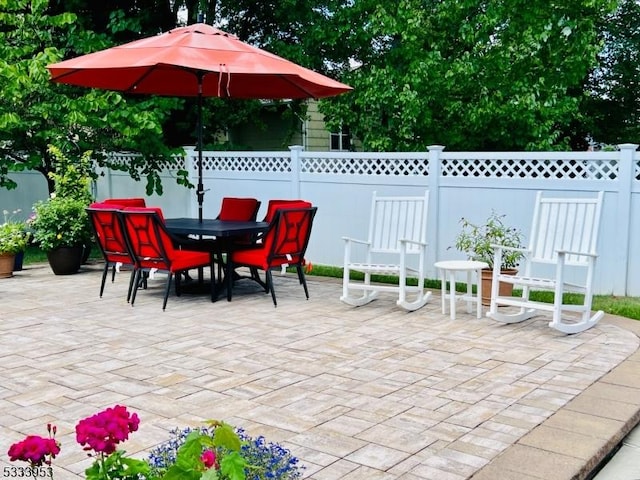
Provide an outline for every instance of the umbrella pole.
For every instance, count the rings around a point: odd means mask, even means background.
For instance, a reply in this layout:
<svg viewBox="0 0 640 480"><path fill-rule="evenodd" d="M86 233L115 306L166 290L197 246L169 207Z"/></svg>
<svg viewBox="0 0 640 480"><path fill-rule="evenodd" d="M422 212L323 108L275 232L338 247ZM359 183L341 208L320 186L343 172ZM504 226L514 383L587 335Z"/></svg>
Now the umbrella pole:
<svg viewBox="0 0 640 480"><path fill-rule="evenodd" d="M198 127L197 134L198 156L198 181L197 190L198 212L198 219L201 224L203 220L203 204L204 198L203 175L203 158L202 154L203 142L203 125L202 114L203 106L202 83L203 76L202 72L198 72Z"/></svg>

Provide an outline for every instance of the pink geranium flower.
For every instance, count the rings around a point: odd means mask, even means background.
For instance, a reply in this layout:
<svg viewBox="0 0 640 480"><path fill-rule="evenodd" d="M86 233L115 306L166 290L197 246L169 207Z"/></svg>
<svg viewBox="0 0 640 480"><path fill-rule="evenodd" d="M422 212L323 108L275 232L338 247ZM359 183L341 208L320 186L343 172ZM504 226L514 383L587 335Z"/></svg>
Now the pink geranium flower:
<svg viewBox="0 0 640 480"><path fill-rule="evenodd" d="M83 446L85 450L92 450L96 453L103 453L108 455L114 452L117 444L128 439L129 434L137 430L139 425L139 418L136 413L130 414L124 406L117 405L82 420L76 426L76 439L79 444Z"/></svg>
<svg viewBox="0 0 640 480"><path fill-rule="evenodd" d="M34 466L40 466L44 464L50 465L52 460L60 451L60 447L54 437L56 431L56 427L49 424L47 427L50 437L46 438L35 435L29 435L22 441L12 444L7 452L11 461L15 461L19 460L28 462Z"/></svg>
<svg viewBox="0 0 640 480"><path fill-rule="evenodd" d="M208 469L213 467L217 469L218 468L216 454L213 450L209 449L203 452L200 458L206 468Z"/></svg>

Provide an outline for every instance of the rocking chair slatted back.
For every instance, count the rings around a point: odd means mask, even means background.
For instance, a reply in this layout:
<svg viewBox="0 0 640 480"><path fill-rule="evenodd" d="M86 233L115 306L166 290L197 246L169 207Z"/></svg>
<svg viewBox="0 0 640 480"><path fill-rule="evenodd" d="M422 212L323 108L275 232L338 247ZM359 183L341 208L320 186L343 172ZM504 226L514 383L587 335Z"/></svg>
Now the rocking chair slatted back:
<svg viewBox="0 0 640 480"><path fill-rule="evenodd" d="M369 238L371 245L371 252L380 253L400 253L400 239L426 243L426 235L428 204L428 193L421 197L401 197L397 196L387 197L379 197L374 191L372 201ZM419 254L422 249L414 243L408 243L406 253Z"/></svg>
<svg viewBox="0 0 640 480"><path fill-rule="evenodd" d="M373 191L368 239L365 241L344 236L345 246L342 301L350 305L357 306L365 305L376 298L379 292L398 292L397 305L411 311L419 309L426 304L432 294L424 289L426 249L426 237L428 210L428 190L423 195L414 197L398 196L380 197ZM398 285L384 285L372 281L373 275L393 275L398 277ZM351 272L358 272L365 275L363 281L351 276ZM407 294L415 294L414 298L407 300ZM406 280L417 279L417 285Z"/></svg>
<svg viewBox="0 0 640 480"><path fill-rule="evenodd" d="M557 264L558 250L596 254L599 225L603 193L594 198L543 198L541 192L538 192L529 249L532 251L532 262ZM565 260L565 265L580 266L586 266L591 260L587 255L567 254Z"/></svg>
<svg viewBox="0 0 640 480"><path fill-rule="evenodd" d="M536 198L529 248L519 267L523 274L507 275L500 271L502 248L496 247L492 281L491 304L487 316L503 323L517 323L533 317L544 311L551 312L552 319L548 326L568 334L578 333L594 326L604 315L603 311L592 312L592 287L597 256L596 251L600 217L604 194L600 192L595 198L544 198L540 191ZM554 299L553 303L542 302L531 299L529 293L534 290L553 291ZM500 295L499 283L517 285L521 290L520 295ZM580 294L583 303L567 302L563 295L568 292ZM512 310L499 310L499 306L520 307ZM534 266L536 264L553 264L552 268L548 265Z"/></svg>

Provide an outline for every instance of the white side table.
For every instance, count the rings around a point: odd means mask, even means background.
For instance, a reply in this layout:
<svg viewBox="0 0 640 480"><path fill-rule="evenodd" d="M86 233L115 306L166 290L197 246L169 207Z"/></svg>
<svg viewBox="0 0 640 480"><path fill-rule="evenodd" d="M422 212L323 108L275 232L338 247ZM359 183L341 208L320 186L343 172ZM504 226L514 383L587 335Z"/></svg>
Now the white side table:
<svg viewBox="0 0 640 480"><path fill-rule="evenodd" d="M433 265L440 270L441 278L442 313L446 315L446 299L449 298L450 302L450 318L455 321L456 315L456 304L455 275L457 271L467 272L467 293L460 296L459 298L467 302L467 312L472 314L472 303L476 302L476 315L479 320L482 316L482 301L481 270L489 267L487 263L478 261L456 260L452 261L439 261ZM476 272L477 295L472 295L472 273ZM446 286L447 280L450 282L449 293L446 292Z"/></svg>

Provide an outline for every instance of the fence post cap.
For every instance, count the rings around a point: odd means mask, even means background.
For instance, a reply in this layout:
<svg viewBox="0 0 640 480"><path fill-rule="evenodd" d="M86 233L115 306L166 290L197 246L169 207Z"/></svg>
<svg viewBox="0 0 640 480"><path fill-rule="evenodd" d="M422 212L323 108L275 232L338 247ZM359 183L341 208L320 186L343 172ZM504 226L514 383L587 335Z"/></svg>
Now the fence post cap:
<svg viewBox="0 0 640 480"><path fill-rule="evenodd" d="M638 144L630 143L622 143L617 146L621 149L619 150L635 150L637 149L639 145Z"/></svg>

